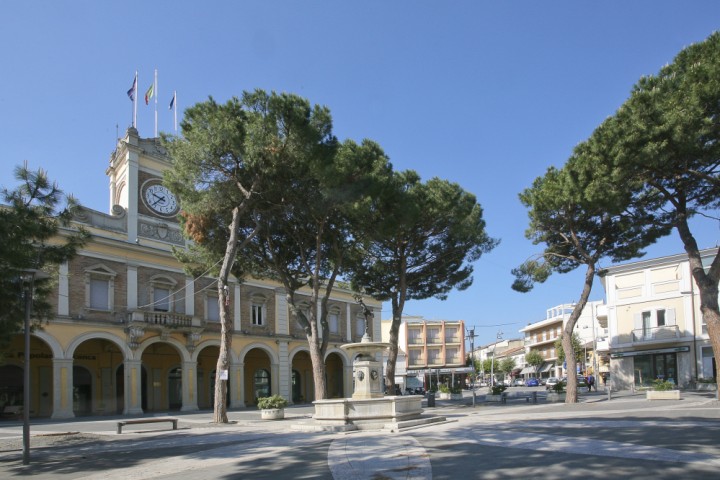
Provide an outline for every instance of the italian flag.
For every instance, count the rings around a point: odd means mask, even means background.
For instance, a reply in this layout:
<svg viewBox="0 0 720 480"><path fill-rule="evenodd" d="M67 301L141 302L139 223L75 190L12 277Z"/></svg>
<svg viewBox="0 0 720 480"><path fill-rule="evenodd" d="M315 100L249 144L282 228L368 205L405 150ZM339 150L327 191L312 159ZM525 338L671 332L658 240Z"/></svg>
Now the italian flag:
<svg viewBox="0 0 720 480"><path fill-rule="evenodd" d="M147 106L149 104L149 100L153 97L154 93L154 83L153 83L146 92L145 95L145 102Z"/></svg>

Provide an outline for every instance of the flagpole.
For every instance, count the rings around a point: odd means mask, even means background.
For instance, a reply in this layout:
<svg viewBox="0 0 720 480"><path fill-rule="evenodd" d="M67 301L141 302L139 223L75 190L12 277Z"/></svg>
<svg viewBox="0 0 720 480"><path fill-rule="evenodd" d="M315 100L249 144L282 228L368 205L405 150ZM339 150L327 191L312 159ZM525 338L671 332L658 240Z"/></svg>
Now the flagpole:
<svg viewBox="0 0 720 480"><path fill-rule="evenodd" d="M158 136L158 123L157 104L158 96L159 96L157 76L157 69L155 69L154 87L155 103L155 122L154 137L157 138Z"/></svg>
<svg viewBox="0 0 720 480"><path fill-rule="evenodd" d="M175 90L174 93L174 97L173 95L174 103L173 101L174 111L174 127L176 137L177 135L177 94Z"/></svg>
<svg viewBox="0 0 720 480"><path fill-rule="evenodd" d="M139 83L138 82L138 72L136 69L135 78L135 92L133 100L133 120L132 122L133 128L137 129L137 123L136 125L137 117L137 107L138 87Z"/></svg>

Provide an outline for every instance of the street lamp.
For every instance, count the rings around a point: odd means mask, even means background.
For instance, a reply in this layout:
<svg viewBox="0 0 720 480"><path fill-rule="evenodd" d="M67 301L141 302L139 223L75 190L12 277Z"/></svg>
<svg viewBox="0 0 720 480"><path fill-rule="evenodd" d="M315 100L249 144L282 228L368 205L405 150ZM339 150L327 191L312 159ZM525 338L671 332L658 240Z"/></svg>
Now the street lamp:
<svg viewBox="0 0 720 480"><path fill-rule="evenodd" d="M491 362L491 386L490 384L491 390L494 385L494 365L495 353L496 347L498 342L496 341L493 346L493 352ZM499 340L502 338L503 333L499 331L497 334L496 339Z"/></svg>
<svg viewBox="0 0 720 480"><path fill-rule="evenodd" d="M30 320L32 308L32 299L35 280L49 277L46 273L40 270L32 269L23 270L25 310L24 325L24 362L23 395L23 446L22 461L23 465L28 465L30 461L30 426L29 422L30 406Z"/></svg>
<svg viewBox="0 0 720 480"><path fill-rule="evenodd" d="M466 337L470 339L471 351L471 362L472 374L471 378L472 400L472 404L474 408L476 405L475 385L476 381L476 373L474 351L474 342L475 334L474 329L468 329L467 331L468 333Z"/></svg>

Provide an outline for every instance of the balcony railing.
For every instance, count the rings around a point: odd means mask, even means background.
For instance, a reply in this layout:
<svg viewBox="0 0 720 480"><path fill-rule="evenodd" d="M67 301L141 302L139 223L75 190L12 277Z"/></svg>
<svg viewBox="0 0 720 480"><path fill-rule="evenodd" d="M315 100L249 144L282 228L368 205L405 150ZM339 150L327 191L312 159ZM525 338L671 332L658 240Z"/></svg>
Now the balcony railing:
<svg viewBox="0 0 720 480"><path fill-rule="evenodd" d="M143 323L149 326L153 326L173 328L191 328L193 316L176 313L168 312L144 311L128 312L128 323Z"/></svg>
<svg viewBox="0 0 720 480"><path fill-rule="evenodd" d="M642 329L637 329L632 331L632 340L634 343L670 339L679 338L679 330L677 325L673 325L671 326L664 326Z"/></svg>

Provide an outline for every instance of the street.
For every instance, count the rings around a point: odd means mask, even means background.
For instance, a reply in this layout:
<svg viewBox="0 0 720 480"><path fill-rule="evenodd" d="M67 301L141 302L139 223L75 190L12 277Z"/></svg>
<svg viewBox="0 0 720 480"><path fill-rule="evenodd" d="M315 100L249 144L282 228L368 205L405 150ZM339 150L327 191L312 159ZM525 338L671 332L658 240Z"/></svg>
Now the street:
<svg viewBox="0 0 720 480"><path fill-rule="evenodd" d="M435 408L426 409L426 413L444 415L448 422L396 433L377 432L313 433L294 431L291 425L311 422L312 407L288 407L285 421L260 421L257 409L228 412L233 423L219 426L209 423L211 412L179 414L180 428L176 432L160 425L143 425L118 435L114 432L115 421L102 417L65 422L45 422L33 426L31 466L21 465L20 432L17 423L0 422L0 478L18 478L30 475L39 479L157 479L182 477L186 480L227 478L278 479L485 479L604 478L610 477L667 479L684 478L717 478L720 465L720 407L713 394L685 392L681 401L649 402L642 395L625 393L608 400L605 394L584 395L581 403L573 405L510 401L505 405L480 403L472 408L468 391L462 401L438 402Z"/></svg>

